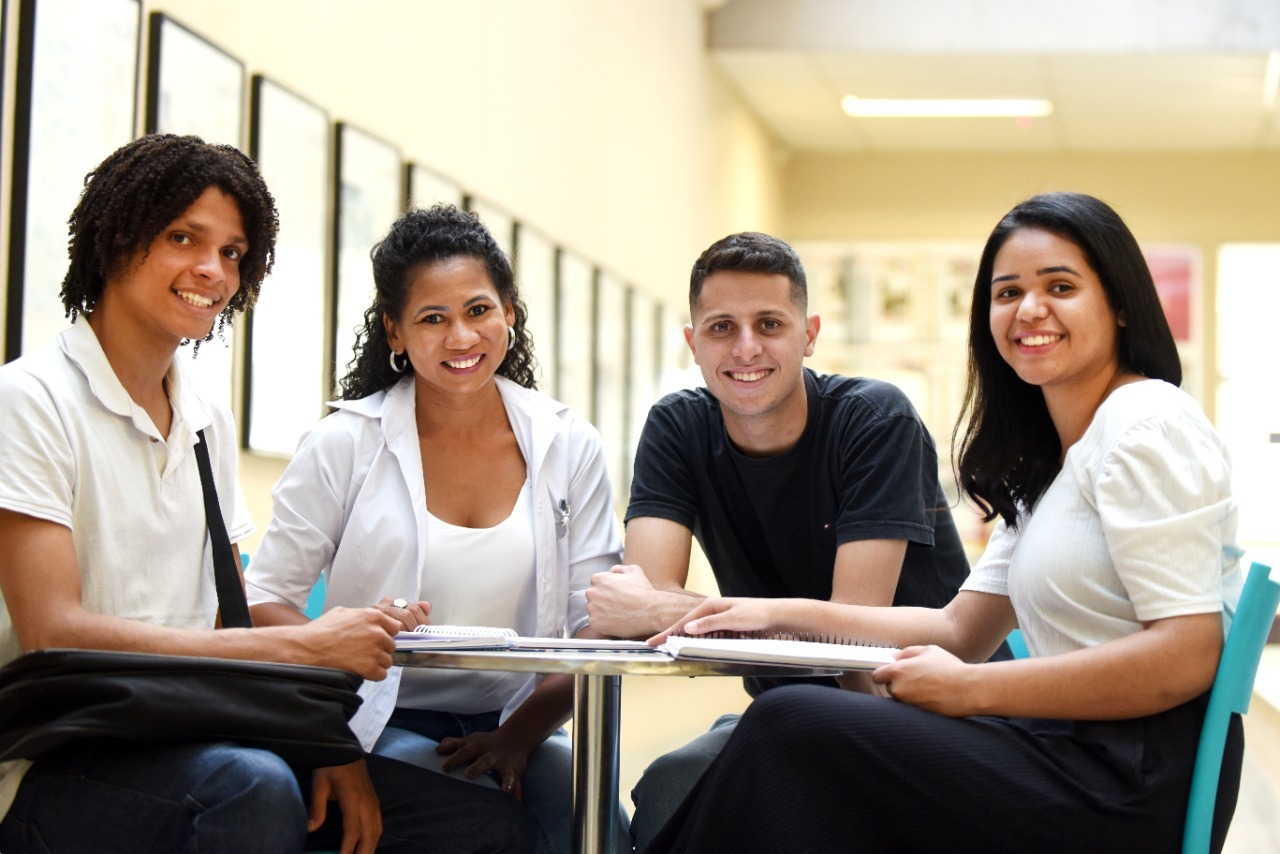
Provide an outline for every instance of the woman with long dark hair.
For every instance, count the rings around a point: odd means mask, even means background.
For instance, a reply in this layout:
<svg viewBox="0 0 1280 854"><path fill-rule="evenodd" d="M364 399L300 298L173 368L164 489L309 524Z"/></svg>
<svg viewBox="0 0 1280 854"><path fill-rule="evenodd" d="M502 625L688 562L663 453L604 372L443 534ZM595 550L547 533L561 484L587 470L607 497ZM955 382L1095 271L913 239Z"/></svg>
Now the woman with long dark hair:
<svg viewBox="0 0 1280 854"><path fill-rule="evenodd" d="M1138 244L1114 210L1090 195L1055 193L1030 198L1005 215L986 243L973 291L968 389L958 454L962 489L997 523L985 553L954 600L942 609L870 608L807 600L708 600L672 627L693 634L719 630L815 630L901 646L897 660L872 674L891 698L806 686L773 690L752 703L720 758L650 851L872 851L1178 851L1200 726L1240 582L1227 451L1196 403L1177 387L1181 376L1176 350ZM1223 766L1214 838L1220 847L1234 806L1243 744L1238 718L1233 721ZM1021 627L1031 658L981 664L1015 625Z"/></svg>
<svg viewBox="0 0 1280 854"><path fill-rule="evenodd" d="M535 391L532 345L511 265L493 237L474 215L447 205L405 213L371 253L376 290L334 413L308 432L274 492L274 517L248 573L253 618L262 624L299 622L309 592L323 571L327 582L326 607L373 604L408 629L427 623L510 627L529 637L588 632L584 593L592 575L618 563L621 544L599 434L569 408ZM572 677L495 672L412 669L371 689L353 725L375 752L498 787L525 801L559 853L570 847L572 749L562 728L572 704Z"/></svg>

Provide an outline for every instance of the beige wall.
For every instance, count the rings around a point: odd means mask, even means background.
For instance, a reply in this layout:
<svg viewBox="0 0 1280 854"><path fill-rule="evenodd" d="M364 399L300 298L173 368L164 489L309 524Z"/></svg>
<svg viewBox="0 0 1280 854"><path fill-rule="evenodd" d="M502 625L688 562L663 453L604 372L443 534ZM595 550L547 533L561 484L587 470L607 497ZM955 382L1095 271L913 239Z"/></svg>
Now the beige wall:
<svg viewBox="0 0 1280 854"><path fill-rule="evenodd" d="M706 59L702 4L694 0L540 0L534 4L509 0L371 0L358 4L336 0L148 0L144 10L164 12L242 60L250 73L265 74L327 109L332 120L352 123L399 146L405 158L423 163L654 295L683 303L689 265L706 244L734 230L777 230L781 170L774 143ZM252 552L270 516L270 491L285 462L247 454L240 467L247 501L261 532L244 545Z"/></svg>
<svg viewBox="0 0 1280 854"><path fill-rule="evenodd" d="M1199 362L1209 390L1216 375L1214 307L1216 300L1214 269L1218 247L1225 242L1280 241L1280 154L1225 153L1048 154L796 155L784 169L782 232L793 240L964 239L983 240L1002 215L1017 202L1037 192L1064 190L1087 192L1105 200L1118 210L1143 243L1193 243L1201 249L1204 266L1200 310L1205 321ZM1206 393L1202 401L1213 416L1213 395Z"/></svg>

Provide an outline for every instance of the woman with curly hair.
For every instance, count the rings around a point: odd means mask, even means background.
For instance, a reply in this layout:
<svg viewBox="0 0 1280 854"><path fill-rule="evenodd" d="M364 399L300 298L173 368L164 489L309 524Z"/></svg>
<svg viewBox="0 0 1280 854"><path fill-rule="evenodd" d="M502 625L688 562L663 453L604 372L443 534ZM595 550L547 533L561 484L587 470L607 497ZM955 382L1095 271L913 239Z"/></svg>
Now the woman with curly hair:
<svg viewBox="0 0 1280 854"><path fill-rule="evenodd" d="M277 225L275 205L254 163L239 151L190 136L150 135L123 146L92 171L70 222L70 264L61 292L72 325L49 344L0 369L0 604L0 665L34 649L69 648L161 653L332 666L382 680L389 669L398 621L372 608L338 608L307 626L221 629L197 447L205 444L229 539L235 543L254 531L237 484L236 436L230 411L203 398L175 353L183 341L203 341L253 303L272 264ZM307 844L351 851L418 850L418 844L477 851L532 845L537 832L527 815L500 798L381 757L313 771L292 768L275 753L227 742L173 744L77 740L34 760L0 762L0 847L5 851L301 851Z"/></svg>
<svg viewBox="0 0 1280 854"><path fill-rule="evenodd" d="M325 608L373 604L408 630L425 623L507 626L528 637L588 632L584 593L593 575L619 562L621 544L599 434L569 408L535 391L532 344L511 266L492 236L475 216L448 205L404 214L372 252L376 296L366 315L336 411L307 433L274 492L274 517L249 572L249 596L255 621L284 624L301 622L307 596L323 571L327 580ZM409 668L400 677L398 692L366 683L366 701L352 724L380 753L501 788L528 804L558 853L571 847L571 748L563 729L572 705L572 677ZM621 815L619 842L625 841L626 819Z"/></svg>

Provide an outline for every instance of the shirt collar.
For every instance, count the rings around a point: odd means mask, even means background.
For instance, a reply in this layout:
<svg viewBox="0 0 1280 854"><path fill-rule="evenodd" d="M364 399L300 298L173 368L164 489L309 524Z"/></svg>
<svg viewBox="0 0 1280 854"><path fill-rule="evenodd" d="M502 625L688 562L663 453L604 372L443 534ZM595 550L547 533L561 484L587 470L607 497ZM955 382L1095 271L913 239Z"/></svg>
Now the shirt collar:
<svg viewBox="0 0 1280 854"><path fill-rule="evenodd" d="M151 435L156 431L148 416L131 398L112 369L92 328L83 317L58 335L58 345L66 356L85 376L92 393L105 408L118 415L133 419L138 428ZM175 354L166 376L168 394L175 418L183 423L193 435L210 424L212 419L206 406L196 393L185 373L185 354Z"/></svg>

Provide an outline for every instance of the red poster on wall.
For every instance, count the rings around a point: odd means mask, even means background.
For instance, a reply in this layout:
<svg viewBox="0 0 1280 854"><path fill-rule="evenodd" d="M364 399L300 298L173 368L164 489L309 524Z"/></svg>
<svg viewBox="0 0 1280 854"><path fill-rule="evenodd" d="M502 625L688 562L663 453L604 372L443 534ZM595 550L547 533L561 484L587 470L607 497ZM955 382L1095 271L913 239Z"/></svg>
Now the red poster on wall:
<svg viewBox="0 0 1280 854"><path fill-rule="evenodd" d="M1154 280L1159 297L1174 338L1179 342L1191 342L1193 337L1193 302L1198 271L1198 252L1192 247L1182 246L1144 247L1143 252Z"/></svg>

